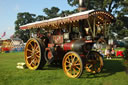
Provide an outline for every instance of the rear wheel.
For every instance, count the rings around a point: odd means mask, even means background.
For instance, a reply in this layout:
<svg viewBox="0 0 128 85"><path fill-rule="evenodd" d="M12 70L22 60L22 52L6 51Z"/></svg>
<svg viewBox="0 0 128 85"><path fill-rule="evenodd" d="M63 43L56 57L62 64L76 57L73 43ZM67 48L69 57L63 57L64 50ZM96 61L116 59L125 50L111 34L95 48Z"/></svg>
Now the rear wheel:
<svg viewBox="0 0 128 85"><path fill-rule="evenodd" d="M102 55L97 52L93 51L91 52L90 52L86 62L85 68L87 72L96 73L102 72L101 71L103 67L103 60Z"/></svg>
<svg viewBox="0 0 128 85"><path fill-rule="evenodd" d="M75 52L71 51L72 52L69 52L65 55L63 59L63 64L62 62L63 66L63 69L65 73L68 77L75 78L76 78L80 77L83 71L83 64L80 56Z"/></svg>
<svg viewBox="0 0 128 85"><path fill-rule="evenodd" d="M45 59L44 58L44 52L45 46L42 44L40 39L32 38L28 40L26 45L25 48L25 58L26 66L30 69L32 70L41 69L41 67L43 67L46 63Z"/></svg>

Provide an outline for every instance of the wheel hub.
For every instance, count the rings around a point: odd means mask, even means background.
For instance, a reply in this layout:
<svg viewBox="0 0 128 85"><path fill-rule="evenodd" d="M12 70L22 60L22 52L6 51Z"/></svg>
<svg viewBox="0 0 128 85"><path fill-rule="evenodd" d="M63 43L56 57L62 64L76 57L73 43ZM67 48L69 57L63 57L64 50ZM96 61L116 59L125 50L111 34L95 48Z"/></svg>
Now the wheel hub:
<svg viewBox="0 0 128 85"><path fill-rule="evenodd" d="M32 57L33 59L35 55L35 51L33 50L32 50Z"/></svg>
<svg viewBox="0 0 128 85"><path fill-rule="evenodd" d="M70 65L71 68L75 68L75 66L72 62Z"/></svg>

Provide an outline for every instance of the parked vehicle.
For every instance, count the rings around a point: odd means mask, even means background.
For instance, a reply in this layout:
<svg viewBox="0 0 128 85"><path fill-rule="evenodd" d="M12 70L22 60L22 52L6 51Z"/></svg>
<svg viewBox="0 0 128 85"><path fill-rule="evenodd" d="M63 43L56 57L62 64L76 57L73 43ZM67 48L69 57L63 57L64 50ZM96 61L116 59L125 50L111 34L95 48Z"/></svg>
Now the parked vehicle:
<svg viewBox="0 0 128 85"><path fill-rule="evenodd" d="M77 13L67 16L63 17L59 17L47 20L40 21L32 23L27 24L19 27L23 30L30 29L38 29L37 37L30 38L27 42L25 48L25 61L28 68L32 70L41 69L46 63L47 61L49 64L56 63L62 63L63 69L65 73L68 77L75 78L76 78L80 77L83 72L84 68L89 72L93 73L97 73L101 72L103 65L103 61L102 56L99 52L93 51L92 50L93 44L99 39L104 37L106 40L108 32L109 28L108 28L115 20L115 18L109 13L105 11L87 10L89 11L85 11ZM40 31L41 29L45 30L45 34L42 34L42 36L38 36L41 35Z"/></svg>

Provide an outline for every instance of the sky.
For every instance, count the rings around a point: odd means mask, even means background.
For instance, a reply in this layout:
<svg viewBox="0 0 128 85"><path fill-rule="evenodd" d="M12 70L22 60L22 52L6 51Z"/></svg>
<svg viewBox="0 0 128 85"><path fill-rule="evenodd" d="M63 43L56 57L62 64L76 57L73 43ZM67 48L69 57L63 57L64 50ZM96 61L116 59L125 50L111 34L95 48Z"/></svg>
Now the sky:
<svg viewBox="0 0 128 85"><path fill-rule="evenodd" d="M16 21L17 17L17 13L22 12L27 12L32 13L38 15L46 15L43 13L43 9L46 8L51 8L53 6L57 7L61 10L72 10L76 7L72 7L68 5L67 0L0 0L0 39L1 37L5 31L6 33L6 35L1 39L9 39L11 35L13 35L15 31L15 26L14 22Z"/></svg>

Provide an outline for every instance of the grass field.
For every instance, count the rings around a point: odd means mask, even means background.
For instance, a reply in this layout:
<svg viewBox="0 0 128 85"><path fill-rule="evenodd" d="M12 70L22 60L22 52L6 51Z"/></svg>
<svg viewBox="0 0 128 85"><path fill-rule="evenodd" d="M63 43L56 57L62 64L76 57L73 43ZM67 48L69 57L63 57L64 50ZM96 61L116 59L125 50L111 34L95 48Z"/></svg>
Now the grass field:
<svg viewBox="0 0 128 85"><path fill-rule="evenodd" d="M124 68L122 64L122 59L120 58L116 59L116 58L109 60L104 60L104 67L103 71L99 74L96 74L94 75L85 71L81 77L81 78L76 79L68 78L64 73L62 68L58 67L53 67L55 66L49 67L50 66L45 66L43 70L40 70L32 71L28 69L18 69L16 68L17 62L24 62L24 56L23 52L18 52L20 53L4 53L0 54L0 85L128 85L128 75L125 74Z"/></svg>

